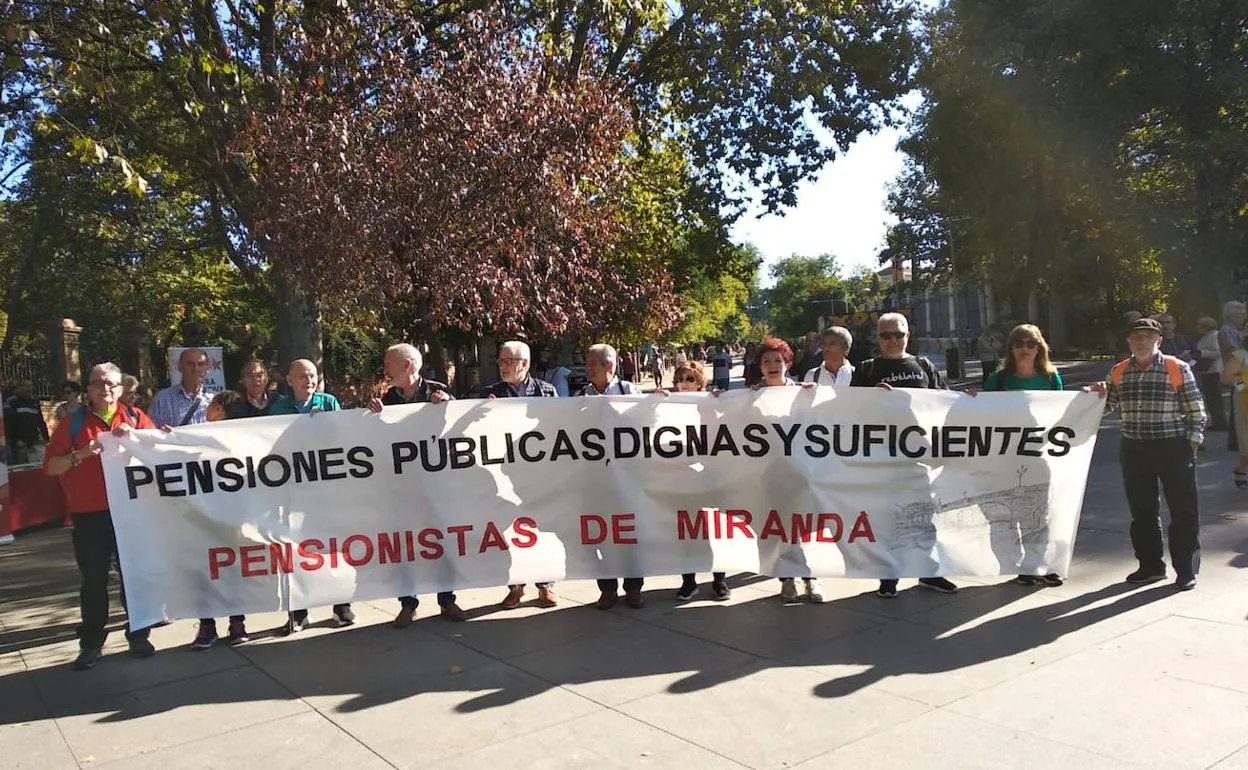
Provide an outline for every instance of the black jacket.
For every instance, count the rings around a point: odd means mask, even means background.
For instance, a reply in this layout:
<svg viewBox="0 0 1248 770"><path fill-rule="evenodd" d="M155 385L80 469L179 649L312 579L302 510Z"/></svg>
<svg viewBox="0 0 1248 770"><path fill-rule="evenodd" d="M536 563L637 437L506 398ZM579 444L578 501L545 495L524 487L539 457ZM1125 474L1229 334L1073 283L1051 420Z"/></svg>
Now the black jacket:
<svg viewBox="0 0 1248 770"><path fill-rule="evenodd" d="M433 392L444 392L450 401L454 398L447 385L423 377L411 399L404 397L402 389L396 386L391 388L383 395L382 400L383 405L398 405L410 403L421 403L428 402Z"/></svg>
<svg viewBox="0 0 1248 770"><path fill-rule="evenodd" d="M528 376L518 387L502 381L497 382L485 387L480 391L481 397L486 398L492 395L498 398L513 397L559 397L554 385L548 382Z"/></svg>
<svg viewBox="0 0 1248 770"><path fill-rule="evenodd" d="M41 442L46 443L49 439L49 434L37 399L14 395L5 402L4 409L5 437L10 447L20 443L30 446Z"/></svg>

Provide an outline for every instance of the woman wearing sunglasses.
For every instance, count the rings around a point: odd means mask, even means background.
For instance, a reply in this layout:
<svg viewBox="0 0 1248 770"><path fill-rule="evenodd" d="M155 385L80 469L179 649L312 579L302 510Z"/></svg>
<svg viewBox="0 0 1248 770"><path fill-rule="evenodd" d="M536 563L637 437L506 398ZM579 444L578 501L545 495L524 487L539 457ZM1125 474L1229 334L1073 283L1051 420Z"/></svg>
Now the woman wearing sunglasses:
<svg viewBox="0 0 1248 770"><path fill-rule="evenodd" d="M1014 327L1009 336L1007 353L1000 369L987 378L984 383L985 391L1039 390L1063 390L1062 378L1050 362L1048 346L1039 328L1030 324L1022 324ZM1054 572L1043 576L1024 574L1018 576L1014 582L1027 586L1045 585L1054 586L1062 585L1063 579ZM1025 539L1037 542L1047 542L1047 531L1029 534Z"/></svg>
<svg viewBox="0 0 1248 770"><path fill-rule="evenodd" d="M674 372L674 391L679 393L692 392L703 392L706 387L706 379L700 363L679 365ZM677 601L684 602L691 601L697 596L699 589L695 573L683 573L682 584L676 595ZM731 591L725 581L726 572L713 572L711 590L713 599L722 601L731 597Z"/></svg>

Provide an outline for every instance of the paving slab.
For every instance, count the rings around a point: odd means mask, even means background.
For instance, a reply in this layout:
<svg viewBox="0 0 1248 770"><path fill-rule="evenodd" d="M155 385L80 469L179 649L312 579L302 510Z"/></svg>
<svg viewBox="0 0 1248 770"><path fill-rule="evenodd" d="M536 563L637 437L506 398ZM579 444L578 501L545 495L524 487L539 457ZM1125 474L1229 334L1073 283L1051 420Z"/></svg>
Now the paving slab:
<svg viewBox="0 0 1248 770"><path fill-rule="evenodd" d="M508 660L513 666L604 705L614 706L671 689L689 691L698 686L709 687L720 681L728 680L751 668L759 658L735 649L657 627L637 623L631 628L585 639Z"/></svg>
<svg viewBox="0 0 1248 770"><path fill-rule="evenodd" d="M605 710L552 727L450 758L430 766L439 770L497 770L504 767L514 770L582 770L586 768L679 768L683 770L739 770L745 766L692 744L668 732L663 731L614 711Z"/></svg>
<svg viewBox="0 0 1248 770"><path fill-rule="evenodd" d="M873 770L911 770L915 768L958 768L962 770L999 770L1006 767L1049 768L1076 767L1082 770L1127 770L1135 765L1096 753L1035 736L1014 728L980 721L944 710L928 712L906 723L879 732L796 766L797 770L826 770L861 767Z"/></svg>
<svg viewBox="0 0 1248 770"><path fill-rule="evenodd" d="M1173 676L1159 667L1130 665L1122 651L1158 648L1168 667L1179 665L1184 652L1174 646L1174 631L1161 623L1147 625L1110 643L1079 653L951 704L948 708L960 714L1014 728L1052 740L1146 766L1172 768L1205 768L1243 746L1248 719L1248 693ZM1193 664L1184 670L1201 673L1203 667Z"/></svg>
<svg viewBox="0 0 1248 770"><path fill-rule="evenodd" d="M602 706L502 663L492 663L481 667L417 676L396 681L391 689L357 695L339 694L310 696L305 700L340 727L397 768L422 767L474 749L527 735L600 710Z"/></svg>
<svg viewBox="0 0 1248 770"><path fill-rule="evenodd" d="M248 667L215 673L103 698L63 705L57 715L56 724L80 765L98 764L146 753L263 723L309 710L309 706L296 698L258 669Z"/></svg>
<svg viewBox="0 0 1248 770"><path fill-rule="evenodd" d="M266 770L302 770L311 766L322 770L382 770L392 766L318 713L306 712L215 735L91 767L110 770L166 770L171 767L193 770L216 770L220 768L247 768L259 765Z"/></svg>
<svg viewBox="0 0 1248 770"><path fill-rule="evenodd" d="M79 765L54 722L50 720L19 722L0 725L0 766L6 770L77 770ZM0 693L1 700L4 694Z"/></svg>
<svg viewBox="0 0 1248 770"><path fill-rule="evenodd" d="M760 665L746 675L706 688L662 693L621 705L620 711L660 729L679 729L680 736L699 746L753 768L769 769L790 767L930 710L928 706L915 701L874 691L861 692L855 699L813 699L809 696L823 680L817 673L797 668L779 668Z"/></svg>

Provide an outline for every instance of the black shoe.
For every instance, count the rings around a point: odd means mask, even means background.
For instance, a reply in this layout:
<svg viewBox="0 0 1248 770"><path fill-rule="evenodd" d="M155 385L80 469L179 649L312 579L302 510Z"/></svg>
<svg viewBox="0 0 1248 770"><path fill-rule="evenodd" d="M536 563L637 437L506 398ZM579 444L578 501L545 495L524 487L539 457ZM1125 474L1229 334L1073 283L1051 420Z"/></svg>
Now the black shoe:
<svg viewBox="0 0 1248 770"><path fill-rule="evenodd" d="M895 579L889 579L887 580L881 580L877 592L878 595L883 598L896 598L898 595L898 581Z"/></svg>
<svg viewBox="0 0 1248 770"><path fill-rule="evenodd" d="M1060 586L1064 584L1064 579L1056 573L1050 573L1038 579L1045 585L1052 587Z"/></svg>
<svg viewBox="0 0 1248 770"><path fill-rule="evenodd" d="M1013 582L1018 585L1032 587L1039 585L1042 581L1039 577L1032 575L1018 575Z"/></svg>
<svg viewBox="0 0 1248 770"><path fill-rule="evenodd" d="M83 648L73 663L72 667L74 671L85 671L93 668L102 657L102 652L101 648Z"/></svg>
<svg viewBox="0 0 1248 770"><path fill-rule="evenodd" d="M349 604L343 604L334 606L333 612L337 621L338 628L352 625L356 621L356 617Z"/></svg>
<svg viewBox="0 0 1248 770"><path fill-rule="evenodd" d="M958 592L958 586L947 579L942 577L936 577L932 578L920 578L919 583L925 587L944 593L952 594Z"/></svg>
<svg viewBox="0 0 1248 770"><path fill-rule="evenodd" d="M1196 586L1196 576L1179 576L1175 582L1175 588L1179 591L1188 591L1193 590Z"/></svg>
<svg viewBox="0 0 1248 770"><path fill-rule="evenodd" d="M699 591L699 586L695 583L684 583L678 590L676 594L676 600L679 602L687 602L693 600L697 595Z"/></svg>
<svg viewBox="0 0 1248 770"><path fill-rule="evenodd" d="M1145 568L1141 567L1127 576L1125 580L1128 584L1137 585L1144 585L1158 582L1166 578L1166 571L1164 567L1156 568Z"/></svg>
<svg viewBox="0 0 1248 770"><path fill-rule="evenodd" d="M214 621L201 621L199 625L198 632L191 646L191 650L206 650L211 648L219 638Z"/></svg>
<svg viewBox="0 0 1248 770"><path fill-rule="evenodd" d="M714 599L718 601L728 600L731 596L731 590L725 581L713 581L711 588L711 592Z"/></svg>
<svg viewBox="0 0 1248 770"><path fill-rule="evenodd" d="M156 653L155 648L147 637L136 637L129 640L129 651L131 655L137 658L148 658L153 657Z"/></svg>

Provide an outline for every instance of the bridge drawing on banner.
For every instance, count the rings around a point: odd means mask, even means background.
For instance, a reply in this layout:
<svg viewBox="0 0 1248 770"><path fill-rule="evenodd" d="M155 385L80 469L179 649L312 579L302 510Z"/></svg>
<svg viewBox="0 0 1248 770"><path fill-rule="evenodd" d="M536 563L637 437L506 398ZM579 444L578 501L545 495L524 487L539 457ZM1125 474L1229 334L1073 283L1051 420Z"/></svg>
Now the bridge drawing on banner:
<svg viewBox="0 0 1248 770"><path fill-rule="evenodd" d="M921 546L931 543L938 528L946 540L951 533L965 532L967 539L981 536L984 526L989 527L993 551L1032 545L1043 547L1048 537L1048 513L1051 483L1047 481L1026 485L1022 483L1026 470L1025 466L1018 470L1019 483L1012 488L992 491L947 501L935 496L930 500L911 502L897 506L893 544L895 548Z"/></svg>

